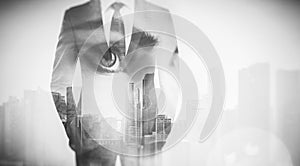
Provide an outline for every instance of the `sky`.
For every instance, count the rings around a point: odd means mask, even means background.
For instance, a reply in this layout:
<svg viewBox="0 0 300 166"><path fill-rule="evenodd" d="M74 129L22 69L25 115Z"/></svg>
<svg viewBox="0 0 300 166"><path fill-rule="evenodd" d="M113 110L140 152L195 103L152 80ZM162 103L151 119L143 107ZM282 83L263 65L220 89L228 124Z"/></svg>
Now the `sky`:
<svg viewBox="0 0 300 166"><path fill-rule="evenodd" d="M172 13L185 18L195 24L205 33L212 43L220 56L224 68L226 83L226 108L231 108L236 106L238 101L238 95L237 91L238 87L238 71L253 64L261 62L265 62L270 64L273 72L273 77L275 71L279 69L298 69L300 66L300 18L300 5L299 1L267 0L178 0L149 0L154 3L168 8ZM50 82L55 50L64 11L69 7L86 2L82 0L46 1L31 0L19 1L13 1L1 2L0 19L1 24L0 29L0 70L1 83L0 90L0 102L6 101L9 96L23 97L23 90L30 89L35 89L39 88L50 91Z"/></svg>

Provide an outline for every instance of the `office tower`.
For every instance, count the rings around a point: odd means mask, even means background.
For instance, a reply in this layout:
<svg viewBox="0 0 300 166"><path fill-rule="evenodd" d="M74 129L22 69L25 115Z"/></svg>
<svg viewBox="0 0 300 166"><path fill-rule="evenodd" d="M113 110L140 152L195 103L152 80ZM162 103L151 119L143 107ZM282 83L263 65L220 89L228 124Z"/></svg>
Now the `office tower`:
<svg viewBox="0 0 300 166"><path fill-rule="evenodd" d="M76 105L73 94L72 87L67 87L66 91L67 101L67 116L68 118L72 118L76 116Z"/></svg>
<svg viewBox="0 0 300 166"><path fill-rule="evenodd" d="M43 110L39 110L39 105L38 101L40 96L39 96L37 91L31 90L25 90L24 93L24 110L27 116L26 117L26 164L31 165L36 165L43 164L43 160L37 157L42 153L44 152L42 148L41 147L42 143L41 139L40 126L42 125L38 125L36 124L40 124L40 118L38 112L44 111Z"/></svg>
<svg viewBox="0 0 300 166"><path fill-rule="evenodd" d="M138 131L137 132L137 136L138 140L137 140L140 145L142 144L143 130L143 125L142 121L143 123L142 119L143 113L141 96L141 92L139 88L137 90L137 102L136 106L137 116L136 122L137 120L137 127Z"/></svg>
<svg viewBox="0 0 300 166"><path fill-rule="evenodd" d="M57 110L61 120L63 121L61 122L66 122L67 118L67 108L65 98L65 96L62 96L60 93L56 92L52 92L52 95L56 109Z"/></svg>
<svg viewBox="0 0 300 166"><path fill-rule="evenodd" d="M165 125L164 125L166 117L165 115L158 115L156 119L157 123L157 127L156 132L158 134L165 134Z"/></svg>
<svg viewBox="0 0 300 166"><path fill-rule="evenodd" d="M125 142L128 144L137 144L138 142L137 137L138 139L138 130L137 115L137 111L136 102L138 105L138 99L136 99L135 84L133 83L129 83L129 96L130 108L128 108L127 116L125 122L126 127L125 130Z"/></svg>
<svg viewBox="0 0 300 166"><path fill-rule="evenodd" d="M1 105L0 108L0 161L3 158L5 158L4 154L5 150L4 152L5 146L5 140L4 142L5 138L5 110L3 105Z"/></svg>
<svg viewBox="0 0 300 166"><path fill-rule="evenodd" d="M166 118L164 122L164 126L165 134L167 134L168 135L171 131L172 123L171 122L171 118Z"/></svg>
<svg viewBox="0 0 300 166"><path fill-rule="evenodd" d="M291 155L293 162L294 166L300 165L300 156L299 158L300 150L300 132L299 128L300 124L300 71L296 70L292 71L284 70L279 70L276 75L276 109L277 107L276 114L277 127L278 131L277 132L280 138L284 143L287 147Z"/></svg>
<svg viewBox="0 0 300 166"><path fill-rule="evenodd" d="M14 97L10 97L8 101L3 104L2 109L2 115L4 115L5 116L0 118L4 121L0 124L3 125L2 131L3 137L3 141L4 145L2 150L5 158L10 160L13 161L23 161L25 158L25 142L26 144L25 137L25 113L22 109L23 103L18 99Z"/></svg>
<svg viewBox="0 0 300 166"><path fill-rule="evenodd" d="M238 106L239 112L240 125L248 127L255 127L265 129L269 129L270 109L270 68L269 64L259 63L246 68L239 71L239 96L238 100L239 100Z"/></svg>
<svg viewBox="0 0 300 166"><path fill-rule="evenodd" d="M45 163L53 165L55 161L51 158L54 154L58 156L57 152L52 151L51 146L50 146L52 142L56 142L60 139L57 139L57 133L48 130L52 128L53 122L52 120L58 118L55 116L51 118L51 116L56 109L53 106L53 100L49 97L49 92L40 89L38 90L24 90L24 99L22 109L26 114L26 153L27 157L26 165L44 165ZM64 97L61 97L61 102L65 102Z"/></svg>
<svg viewBox="0 0 300 166"><path fill-rule="evenodd" d="M143 96L143 113L142 117L143 125L143 135L147 135L152 134L152 133L155 129L155 118L157 114L157 104L155 91L154 82L154 73L149 73L145 75L143 81L142 80Z"/></svg>

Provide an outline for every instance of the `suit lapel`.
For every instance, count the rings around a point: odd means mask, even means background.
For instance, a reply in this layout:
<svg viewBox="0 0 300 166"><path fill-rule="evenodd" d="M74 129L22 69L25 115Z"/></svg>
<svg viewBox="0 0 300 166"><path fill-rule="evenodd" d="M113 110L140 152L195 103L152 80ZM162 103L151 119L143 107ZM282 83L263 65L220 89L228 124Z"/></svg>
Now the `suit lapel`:
<svg viewBox="0 0 300 166"><path fill-rule="evenodd" d="M105 53L108 49L108 47L104 32L104 30L102 18L101 6L100 3L101 3L100 0L91 0L90 3L90 7L89 14L91 19L87 22L89 22L89 26L93 34L94 33L98 39L102 39L99 47L101 51L101 53Z"/></svg>
<svg viewBox="0 0 300 166"><path fill-rule="evenodd" d="M135 10L134 17L134 21L132 30L131 39L127 53L128 54L132 53L133 51L137 49L138 45L142 35L141 36L143 29L141 28L144 24L145 20L145 13L142 12L145 11L146 1L142 0L135 0L135 7L134 12Z"/></svg>

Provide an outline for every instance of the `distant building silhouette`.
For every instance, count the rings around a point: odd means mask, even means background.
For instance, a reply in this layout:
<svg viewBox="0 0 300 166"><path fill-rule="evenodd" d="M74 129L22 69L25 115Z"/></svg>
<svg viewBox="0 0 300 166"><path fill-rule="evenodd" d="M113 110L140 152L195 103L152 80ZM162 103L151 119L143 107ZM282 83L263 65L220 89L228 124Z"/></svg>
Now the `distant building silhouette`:
<svg viewBox="0 0 300 166"><path fill-rule="evenodd" d="M18 99L14 97L10 97L8 101L3 103L0 107L0 165L53 165L70 165L70 162L61 154L67 151L64 147L60 146L61 142L57 130L53 131L52 129L56 129L52 122L57 117L52 117L54 109L51 97L48 92L39 89L37 90L25 90L22 98ZM64 106L57 104L62 108L66 108L65 98L62 95L58 93L54 95L58 102L64 103ZM53 145L58 147L52 149Z"/></svg>
<svg viewBox="0 0 300 166"><path fill-rule="evenodd" d="M270 115L270 86L271 88L270 79L270 68L269 64L263 63L258 63L260 64L255 64L247 68L243 69L239 71L239 85L238 92L239 96L238 101L239 117L240 121L239 124L243 126L250 127L255 127L265 129L269 129L270 125L269 123Z"/></svg>
<svg viewBox="0 0 300 166"><path fill-rule="evenodd" d="M292 157L293 163L294 166L300 165L300 128L299 130L300 122L300 71L296 70L292 71L283 70L279 70L276 75L276 103L277 113L276 118L277 124L276 128L280 138L281 138L287 147Z"/></svg>
<svg viewBox="0 0 300 166"><path fill-rule="evenodd" d="M10 97L8 101L8 102L4 103L5 116L3 117L5 118L4 123L4 133L5 137L4 141L5 145L4 149L6 158L8 158L13 161L24 160L25 156L25 113L26 112L22 111L23 102L14 97ZM24 138L22 139L19 138Z"/></svg>
<svg viewBox="0 0 300 166"><path fill-rule="evenodd" d="M4 159L5 152L4 148L5 150L5 131L4 133L5 129L5 110L3 105L1 105L0 108L0 160L3 159Z"/></svg>

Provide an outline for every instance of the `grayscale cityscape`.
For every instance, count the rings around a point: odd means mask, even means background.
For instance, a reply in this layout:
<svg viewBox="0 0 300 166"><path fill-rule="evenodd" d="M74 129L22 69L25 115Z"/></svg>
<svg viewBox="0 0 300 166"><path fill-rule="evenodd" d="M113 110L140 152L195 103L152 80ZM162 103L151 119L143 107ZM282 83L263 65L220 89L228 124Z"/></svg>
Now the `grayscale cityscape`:
<svg viewBox="0 0 300 166"><path fill-rule="evenodd" d="M295 126L300 126L300 70L278 70L274 73L275 79L271 77L272 73L269 64L265 63L258 63L250 66L239 71L238 79L239 81L239 93L238 104L236 108L224 110L220 123L215 132L208 140L213 142L225 135L239 128L254 128L273 133L277 138L281 140L290 155L294 166L300 165L299 155L300 151L300 132ZM1 121L0 130L0 150L0 165L51 165L51 162L56 163L64 164L63 157L61 161L53 160L53 152L48 149L52 142L55 138L46 129L52 125L50 116L52 109L43 109L54 107L48 92L40 89L36 90L25 90L23 98L10 97L8 101L2 104L0 108ZM152 142L166 141L171 127L174 122L165 115L158 115L153 119L146 119L153 114L157 114L157 110L151 109L156 107L148 103L150 100L143 94L152 87L147 86L147 77L151 77L151 74L147 74L144 79L142 88L136 87L132 82L129 86L131 90L132 106L131 118L127 119L125 123L124 133L118 138L114 138L120 142L142 146ZM72 99L71 94L66 94L67 98L59 94L55 94L56 100L59 104L62 111L66 111L66 108L75 109ZM188 152L193 153L193 143L189 143L185 148ZM271 87L274 87L276 96L271 103ZM267 146L269 150L267 156L272 156L272 145ZM116 119L110 118L111 124L115 123ZM98 137L113 139L109 136L105 137L105 135ZM112 143L103 139L101 143ZM67 92L72 92L69 87ZM145 109L149 112L144 114Z"/></svg>
<svg viewBox="0 0 300 166"><path fill-rule="evenodd" d="M0 126L0 166L300 166L300 4L300 0L121 0L69 0L65 1L15 0L0 1Z"/></svg>

